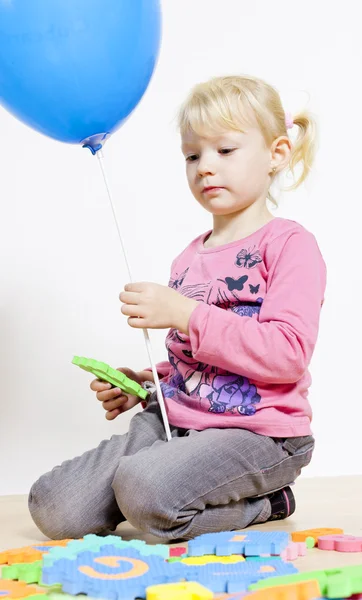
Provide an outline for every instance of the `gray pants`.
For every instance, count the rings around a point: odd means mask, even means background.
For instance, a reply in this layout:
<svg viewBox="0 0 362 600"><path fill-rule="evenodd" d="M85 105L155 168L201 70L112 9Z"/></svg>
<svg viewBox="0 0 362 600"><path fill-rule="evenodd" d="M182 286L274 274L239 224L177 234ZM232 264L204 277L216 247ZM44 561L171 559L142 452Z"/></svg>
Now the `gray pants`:
<svg viewBox="0 0 362 600"><path fill-rule="evenodd" d="M312 436L282 439L266 437L242 429L232 428L226 429L186 430L172 427L172 440L167 443L157 399L152 396L146 409L133 417L127 434L115 436L79 457L66 461L41 477L32 487L29 496L29 508L34 522L45 535L53 539L79 538L89 533L103 533L116 528L118 524L126 519L142 532L148 532L166 540L189 539L206 532L241 529L249 525L269 520L271 510L269 500L263 496L292 482L310 461L314 444Z"/></svg>

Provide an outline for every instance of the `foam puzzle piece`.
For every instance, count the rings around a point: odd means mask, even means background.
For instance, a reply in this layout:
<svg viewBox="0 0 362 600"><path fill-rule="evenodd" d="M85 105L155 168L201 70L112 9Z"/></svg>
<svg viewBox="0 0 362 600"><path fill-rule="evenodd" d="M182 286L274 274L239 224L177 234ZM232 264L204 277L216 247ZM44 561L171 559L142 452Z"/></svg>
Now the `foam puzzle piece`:
<svg viewBox="0 0 362 600"><path fill-rule="evenodd" d="M320 590L318 582L315 579L310 581L304 581L297 583L272 587L258 590L250 594L244 596L245 600L315 600L320 598Z"/></svg>
<svg viewBox="0 0 362 600"><path fill-rule="evenodd" d="M182 576L188 581L196 581L210 589L215 593L239 593L248 591L250 585L266 578L272 578L279 576L296 573L298 572L294 565L280 561L263 562L253 561L239 562L241 563L232 564L212 563L200 566L184 565L185 569Z"/></svg>
<svg viewBox="0 0 362 600"><path fill-rule="evenodd" d="M57 591L53 592L54 591L47 591L47 593L45 597L43 596L41 600L97 600L89 596L88 596L80 594L76 597L72 595Z"/></svg>
<svg viewBox="0 0 362 600"><path fill-rule="evenodd" d="M357 537L349 535L327 535L325 536L320 536L318 539L318 549L328 551L347 552L362 552L362 537Z"/></svg>
<svg viewBox="0 0 362 600"><path fill-rule="evenodd" d="M30 600L44 600L45 596L45 591L40 591L34 586L30 586L23 582L1 579L0 580L0 597L3 599L16 599L27 598Z"/></svg>
<svg viewBox="0 0 362 600"><path fill-rule="evenodd" d="M344 533L343 529L335 528L316 528L314 529L305 530L293 532L292 531L291 536L293 542L301 542L306 541L307 538L313 538L317 544L318 537L326 535L335 535Z"/></svg>
<svg viewBox="0 0 362 600"><path fill-rule="evenodd" d="M61 584L64 592L74 594L85 593L95 597L112 600L132 600L144 593L147 587L165 583L196 582L216 593L246 592L250 584L258 582L261 578L285 575L298 572L295 567L282 561L271 560L270 562L246 561L230 564L218 562L194 566L177 562L171 563L158 556L143 556L135 549L125 549L110 545L103 547L97 552L87 550L69 558L60 558L43 569L42 582L47 585Z"/></svg>
<svg viewBox="0 0 362 600"><path fill-rule="evenodd" d="M354 594L348 598L333 598L333 600L362 600L362 594ZM322 598L322 596L317 599L318 600L331 600L323 596Z"/></svg>
<svg viewBox="0 0 362 600"><path fill-rule="evenodd" d="M107 364L90 358L74 356L72 363L80 368L93 374L98 378L104 381L111 383L113 386L118 387L126 393L133 394L145 400L150 393L140 385L121 372L113 368Z"/></svg>
<svg viewBox="0 0 362 600"><path fill-rule="evenodd" d="M275 561L280 562L282 559L280 555L276 556L272 556L268 555L266 556L249 556L245 557L245 560L248 561L268 562L271 563Z"/></svg>
<svg viewBox="0 0 362 600"><path fill-rule="evenodd" d="M50 566L56 560L63 558L75 558L81 552L87 551L92 552L98 552L110 545L120 549L135 549L143 556L150 556L152 555L159 556L165 559L169 558L169 546L161 544L149 545L143 540L137 540L125 541L119 536L115 536L111 535L102 537L94 534L85 535L82 540L73 540L68 543L66 547L52 549L48 554L43 557L44 566Z"/></svg>
<svg viewBox="0 0 362 600"><path fill-rule="evenodd" d="M217 600L242 600L244 599L246 594L244 593L234 593L230 594L228 593L226 594L218 594L214 595L214 599Z"/></svg>
<svg viewBox="0 0 362 600"><path fill-rule="evenodd" d="M233 554L241 554L246 556L273 555L280 555L290 542L290 537L288 533L282 531L264 532L252 530L250 531L234 531L205 534L199 536L189 542L188 549L189 556L199 556L212 554L225 556Z"/></svg>
<svg viewBox="0 0 362 600"><path fill-rule="evenodd" d="M52 565L43 568L42 580L46 585L61 584L64 592L75 595L81 593L87 594L97 598L116 600L133 600L138 597L144 597L147 587L158 584L180 582L183 578L182 573L185 567L179 563L170 564L159 556L143 556L134 548L123 549L113 545L107 545L96 552L87 550L79 553L76 557L56 559Z"/></svg>
<svg viewBox="0 0 362 600"><path fill-rule="evenodd" d="M307 547L305 542L290 542L289 544L281 554L281 559L287 561L291 561L296 560L298 557L307 555Z"/></svg>
<svg viewBox="0 0 362 600"><path fill-rule="evenodd" d="M37 584L41 581L42 565L42 561L40 560L29 563L19 563L6 566L2 566L1 577L9 580L19 580L28 584Z"/></svg>
<svg viewBox="0 0 362 600"><path fill-rule="evenodd" d="M349 598L354 594L362 594L362 565L357 566L350 566L337 569L314 571L296 574L286 577L275 577L271 578L266 582L262 580L250 586L251 591L264 588L269 586L282 585L310 580L317 580L319 584L321 592L326 598Z"/></svg>
<svg viewBox="0 0 362 600"><path fill-rule="evenodd" d="M146 600L213 600L214 596L213 592L200 584L193 582L180 582L180 583L151 586L146 589Z"/></svg>
<svg viewBox="0 0 362 600"><path fill-rule="evenodd" d="M169 553L169 557L172 558L176 558L180 557L187 556L187 548L185 547L171 547Z"/></svg>
<svg viewBox="0 0 362 600"><path fill-rule="evenodd" d="M23 563L33 562L41 559L44 554L49 552L52 547L64 547L72 540L66 539L62 540L46 542L0 552L0 565L6 564Z"/></svg>
<svg viewBox="0 0 362 600"><path fill-rule="evenodd" d="M191 565L195 566L208 564L213 563L229 564L233 564L243 562L245 562L245 557L237 555L224 556L206 555L202 555L204 556L187 557L180 559L183 564Z"/></svg>

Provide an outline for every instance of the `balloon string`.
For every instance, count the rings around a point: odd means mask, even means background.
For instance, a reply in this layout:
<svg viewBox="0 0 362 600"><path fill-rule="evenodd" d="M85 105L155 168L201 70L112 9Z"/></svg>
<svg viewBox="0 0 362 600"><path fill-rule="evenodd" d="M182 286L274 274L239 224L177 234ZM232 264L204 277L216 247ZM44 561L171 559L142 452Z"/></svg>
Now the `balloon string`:
<svg viewBox="0 0 362 600"><path fill-rule="evenodd" d="M160 407L168 442L171 439L171 433L164 400L156 367L152 354L151 342L149 337L148 330L144 328L143 330L148 356L151 364L154 381L156 387L157 397ZM107 177L104 166L104 158L102 150L98 150L97 153L98 161L100 166L108 197L111 207L119 238L129 277L129 281L132 282L133 280L129 262L127 256L123 239L117 218Z"/></svg>

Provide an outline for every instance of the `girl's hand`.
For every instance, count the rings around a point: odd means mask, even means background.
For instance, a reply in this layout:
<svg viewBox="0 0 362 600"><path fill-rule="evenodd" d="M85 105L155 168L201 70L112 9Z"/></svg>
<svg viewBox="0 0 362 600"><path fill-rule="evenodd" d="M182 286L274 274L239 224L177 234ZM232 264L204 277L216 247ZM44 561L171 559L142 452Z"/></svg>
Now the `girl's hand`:
<svg viewBox="0 0 362 600"><path fill-rule="evenodd" d="M175 328L188 335L189 331L189 320L194 309L198 306L198 302L182 295L175 290L169 287L153 283L145 282L137 283L127 284L124 289L119 298L122 303L121 312L128 317L128 322L131 327L138 328L149 328L154 329Z"/></svg>
<svg viewBox="0 0 362 600"><path fill-rule="evenodd" d="M121 414L131 409L138 404L142 399L131 394L127 394L119 389L114 387L110 384L95 378L90 385L91 390L96 392L97 399L101 402L103 407L106 412L106 420L112 420ZM118 370L125 374L128 377L141 385L145 380L153 381L153 377L152 373L147 371L135 372L128 368L119 368Z"/></svg>

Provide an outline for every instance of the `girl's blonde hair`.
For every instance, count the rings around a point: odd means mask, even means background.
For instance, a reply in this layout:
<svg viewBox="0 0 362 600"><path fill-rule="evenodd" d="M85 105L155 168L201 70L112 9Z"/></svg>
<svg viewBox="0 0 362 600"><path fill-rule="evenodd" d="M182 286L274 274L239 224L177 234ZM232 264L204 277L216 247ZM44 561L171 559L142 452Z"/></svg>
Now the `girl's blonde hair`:
<svg viewBox="0 0 362 600"><path fill-rule="evenodd" d="M255 77L245 76L234 76L216 77L195 86L179 111L178 123L181 134L191 130L200 135L216 134L226 129L230 129L244 132L245 125L251 125L250 110L251 108L268 148L277 137L288 135L286 124L286 116L279 94L273 87L263 80ZM292 147L291 155L288 167L294 178L294 169L301 162L302 168L300 176L292 185L284 189L289 190L296 189L307 177L313 165L317 146L316 135L316 123L313 117L306 109L293 116L293 122L299 129L298 136ZM268 199L277 204L269 190Z"/></svg>

